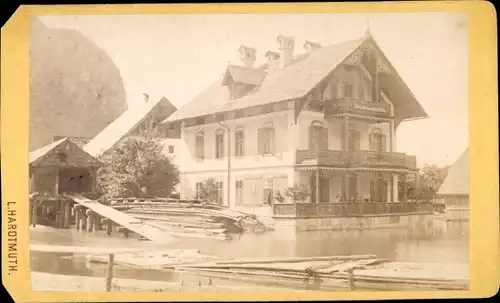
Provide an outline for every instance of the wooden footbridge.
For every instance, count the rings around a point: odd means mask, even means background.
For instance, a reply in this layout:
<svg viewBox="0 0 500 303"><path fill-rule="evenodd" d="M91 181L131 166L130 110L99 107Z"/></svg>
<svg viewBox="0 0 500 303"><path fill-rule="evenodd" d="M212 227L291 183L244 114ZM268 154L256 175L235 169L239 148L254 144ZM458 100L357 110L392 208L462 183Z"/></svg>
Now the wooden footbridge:
<svg viewBox="0 0 500 303"><path fill-rule="evenodd" d="M142 220L137 219L127 214L93 200L88 199L81 195L74 193L66 193L62 195L69 199L91 211L115 223L116 224L145 238L160 243L166 243L172 241L173 237L166 231L156 225L152 225Z"/></svg>

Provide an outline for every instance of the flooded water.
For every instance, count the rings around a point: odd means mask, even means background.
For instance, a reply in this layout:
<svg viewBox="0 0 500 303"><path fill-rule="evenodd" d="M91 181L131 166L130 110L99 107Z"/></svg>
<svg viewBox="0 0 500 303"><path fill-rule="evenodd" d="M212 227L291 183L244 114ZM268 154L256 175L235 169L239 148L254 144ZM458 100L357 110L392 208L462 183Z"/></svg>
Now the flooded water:
<svg viewBox="0 0 500 303"><path fill-rule="evenodd" d="M207 239L180 239L170 244L161 246L149 241L140 241L135 238L125 238L117 234L110 236L105 236L102 232L90 234L72 229L64 230L57 230L45 227L38 227L30 230L30 241L34 244L39 244L112 247L153 248L169 248L198 249L204 254L233 257L293 257L362 254L372 254L378 257L396 261L425 262L468 263L469 258L468 223L449 223L446 232L438 235L417 236L413 235L406 229L390 229L355 231L326 231L304 232L298 233L294 239L287 238L283 240L278 233L272 232L259 235L249 234L235 235L233 240L227 241ZM31 270L41 272L74 275L104 277L106 272L106 265L87 262L85 257L68 254L62 254L31 252ZM115 266L114 276L121 278L127 278L170 281L189 278L172 272L160 272L151 270L135 269Z"/></svg>

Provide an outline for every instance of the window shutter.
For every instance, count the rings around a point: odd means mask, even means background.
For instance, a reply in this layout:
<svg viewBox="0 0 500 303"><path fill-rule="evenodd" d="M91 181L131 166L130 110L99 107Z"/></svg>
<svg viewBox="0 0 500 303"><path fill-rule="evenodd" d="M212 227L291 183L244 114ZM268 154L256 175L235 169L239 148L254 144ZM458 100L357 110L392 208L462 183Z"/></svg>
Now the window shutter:
<svg viewBox="0 0 500 303"><path fill-rule="evenodd" d="M386 147L386 135L381 135L381 151L385 152L387 150Z"/></svg>
<svg viewBox="0 0 500 303"><path fill-rule="evenodd" d="M371 133L369 135L369 148L372 152L374 149L374 135L375 134Z"/></svg>
<svg viewBox="0 0 500 303"><path fill-rule="evenodd" d="M275 131L274 129L270 129L269 131L268 129L269 134L270 146L270 153L273 154L275 153Z"/></svg>
<svg viewBox="0 0 500 303"><path fill-rule="evenodd" d="M322 131L321 141L321 145L319 146L323 147L321 148L327 150L328 148L328 128L323 128Z"/></svg>
<svg viewBox="0 0 500 303"><path fill-rule="evenodd" d="M315 149L314 140L313 136L314 128L313 126L309 126L309 148L310 150L314 150Z"/></svg>
<svg viewBox="0 0 500 303"><path fill-rule="evenodd" d="M262 129L258 129L258 154L263 154L264 152L264 129L260 128Z"/></svg>
<svg viewBox="0 0 500 303"><path fill-rule="evenodd" d="M388 200L387 194L388 188L388 182L387 180L383 180L383 195L382 193L383 198L383 202L387 202Z"/></svg>
<svg viewBox="0 0 500 303"><path fill-rule="evenodd" d="M361 149L361 133L358 131L356 131L355 139L356 141L355 147L356 145L356 151L362 150Z"/></svg>
<svg viewBox="0 0 500 303"><path fill-rule="evenodd" d="M370 201L373 202L374 202L375 198L375 195L374 180L372 180L374 179L370 180Z"/></svg>
<svg viewBox="0 0 500 303"><path fill-rule="evenodd" d="M346 138L344 137L345 133L345 128L343 123L342 122L340 129L341 146L341 149L344 150L346 149L346 140L345 140Z"/></svg>

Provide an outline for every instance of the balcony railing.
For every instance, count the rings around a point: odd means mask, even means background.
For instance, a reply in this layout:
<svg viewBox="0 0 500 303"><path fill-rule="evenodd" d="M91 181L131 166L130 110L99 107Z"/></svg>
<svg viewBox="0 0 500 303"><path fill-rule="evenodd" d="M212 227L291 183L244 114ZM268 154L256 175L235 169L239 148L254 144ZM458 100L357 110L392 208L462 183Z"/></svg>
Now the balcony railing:
<svg viewBox="0 0 500 303"><path fill-rule="evenodd" d="M416 157L402 153L381 152L369 151L355 151L315 150L298 150L296 156L297 164L305 164L308 162L313 162L319 165L324 165L346 167L353 167L365 165L370 166L400 167L403 168L416 169Z"/></svg>
<svg viewBox="0 0 500 303"><path fill-rule="evenodd" d="M415 213L433 213L433 206L431 202L391 202L385 203L375 202L373 203L277 203L273 205L273 216L278 217L311 218L312 217L344 217L370 215L408 214Z"/></svg>
<svg viewBox="0 0 500 303"><path fill-rule="evenodd" d="M325 102L325 117L336 116L344 114L352 114L376 117L391 118L390 105L382 101L378 102L363 101L354 99L343 98L341 99L336 99L329 101Z"/></svg>

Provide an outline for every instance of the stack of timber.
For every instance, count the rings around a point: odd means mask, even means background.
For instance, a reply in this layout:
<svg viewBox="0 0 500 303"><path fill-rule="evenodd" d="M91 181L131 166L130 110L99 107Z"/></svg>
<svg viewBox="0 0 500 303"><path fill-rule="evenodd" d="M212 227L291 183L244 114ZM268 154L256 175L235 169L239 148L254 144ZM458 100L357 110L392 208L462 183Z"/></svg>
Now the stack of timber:
<svg viewBox="0 0 500 303"><path fill-rule="evenodd" d="M468 290L468 264L431 264L392 262L369 255L366 256L339 256L321 257L239 260L218 261L202 264L185 264L174 267L177 271L193 273L203 276L217 278L237 279L251 283L286 286L290 287L330 291L345 289L359 290Z"/></svg>
<svg viewBox="0 0 500 303"><path fill-rule="evenodd" d="M253 232L258 233L270 230L254 216L246 213L231 210L224 206L195 200L161 199L162 198L146 199L127 198L129 199L116 199L110 202L110 206L117 210L122 211L138 219L146 221L150 224L163 228L173 235L183 237L207 237L225 240L231 239L231 233Z"/></svg>

